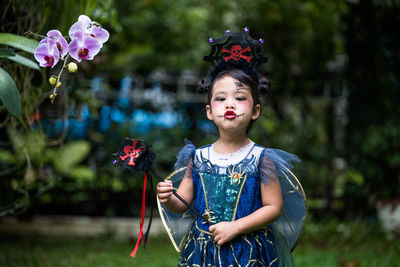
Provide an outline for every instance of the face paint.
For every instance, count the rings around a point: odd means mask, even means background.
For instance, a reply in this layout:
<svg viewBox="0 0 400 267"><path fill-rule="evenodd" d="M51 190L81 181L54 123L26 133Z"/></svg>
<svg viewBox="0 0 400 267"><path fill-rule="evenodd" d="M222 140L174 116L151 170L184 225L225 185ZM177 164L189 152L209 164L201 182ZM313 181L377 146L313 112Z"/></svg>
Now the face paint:
<svg viewBox="0 0 400 267"><path fill-rule="evenodd" d="M216 82L213 88L211 100L208 109L208 118L214 122L220 130L246 130L248 125L252 119L253 111L253 101L251 93L247 85L235 79L230 76L226 76Z"/></svg>
<svg viewBox="0 0 400 267"><path fill-rule="evenodd" d="M216 116L220 119L229 120L233 120L237 118L239 118L245 115L244 113L238 114L237 114L233 111L231 110L226 111L223 115L220 115Z"/></svg>
<svg viewBox="0 0 400 267"><path fill-rule="evenodd" d="M234 81L235 85L237 90L247 90L247 88L242 82L238 81Z"/></svg>

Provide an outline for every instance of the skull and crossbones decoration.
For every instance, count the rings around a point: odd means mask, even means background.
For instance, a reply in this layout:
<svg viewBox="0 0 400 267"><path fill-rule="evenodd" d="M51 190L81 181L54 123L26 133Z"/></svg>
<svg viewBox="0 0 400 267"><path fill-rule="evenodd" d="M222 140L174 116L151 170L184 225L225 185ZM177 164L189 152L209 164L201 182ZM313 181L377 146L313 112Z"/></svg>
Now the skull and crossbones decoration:
<svg viewBox="0 0 400 267"><path fill-rule="evenodd" d="M223 46L222 53L228 53L231 55L223 57L226 62L231 59L236 60L234 61L239 61L241 58L245 60L249 63L251 59L251 56L247 56L243 55L244 53L249 52L251 51L250 46L248 46L244 49L239 45L232 45L231 49L229 50L228 50L224 47Z"/></svg>
<svg viewBox="0 0 400 267"><path fill-rule="evenodd" d="M133 142L133 144L124 146L123 150L125 154L124 156L120 156L120 158L123 162L124 161L129 157L129 161L128 165L135 166L135 162L134 160L138 158L140 156L140 152L145 151L145 147L144 147L136 140L132 140ZM137 146L138 144L138 148Z"/></svg>

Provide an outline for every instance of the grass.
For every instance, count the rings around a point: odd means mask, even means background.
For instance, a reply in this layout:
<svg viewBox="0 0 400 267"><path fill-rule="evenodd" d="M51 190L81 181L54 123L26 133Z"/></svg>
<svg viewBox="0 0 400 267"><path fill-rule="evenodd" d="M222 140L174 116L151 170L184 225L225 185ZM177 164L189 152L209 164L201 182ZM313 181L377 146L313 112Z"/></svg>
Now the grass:
<svg viewBox="0 0 400 267"><path fill-rule="evenodd" d="M400 242L398 242L399 236L389 236L381 231L378 225L357 221L342 223L334 220L329 222L321 223L308 223L304 234L293 254L296 266L335 266L358 267L400 267Z"/></svg>
<svg viewBox="0 0 400 267"><path fill-rule="evenodd" d="M66 266L129 266L161 267L176 266L178 254L170 243L166 235L150 237L146 250L140 248L135 259L128 257L135 241L117 240L108 237L94 238L48 237L21 236L15 235L1 235L0 240L0 266L55 266L59 267ZM309 223L303 236L293 254L296 266L357 266L361 267L374 266L385 267L400 266L400 243L397 235L390 239L375 226L360 222L342 223L334 221L327 223ZM350 265L355 263L359 265Z"/></svg>

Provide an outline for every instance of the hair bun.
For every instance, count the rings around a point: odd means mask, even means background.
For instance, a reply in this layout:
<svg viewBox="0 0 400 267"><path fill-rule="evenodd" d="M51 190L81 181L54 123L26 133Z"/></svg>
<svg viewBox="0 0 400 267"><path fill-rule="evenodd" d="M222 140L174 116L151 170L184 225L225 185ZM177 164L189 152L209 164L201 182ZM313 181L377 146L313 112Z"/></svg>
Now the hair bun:
<svg viewBox="0 0 400 267"><path fill-rule="evenodd" d="M200 93L206 93L210 91L211 89L211 85L207 80L203 79L199 82L197 89Z"/></svg>
<svg viewBox="0 0 400 267"><path fill-rule="evenodd" d="M270 90L271 86L271 81L266 78L261 78L259 81L259 90L261 94L268 94Z"/></svg>

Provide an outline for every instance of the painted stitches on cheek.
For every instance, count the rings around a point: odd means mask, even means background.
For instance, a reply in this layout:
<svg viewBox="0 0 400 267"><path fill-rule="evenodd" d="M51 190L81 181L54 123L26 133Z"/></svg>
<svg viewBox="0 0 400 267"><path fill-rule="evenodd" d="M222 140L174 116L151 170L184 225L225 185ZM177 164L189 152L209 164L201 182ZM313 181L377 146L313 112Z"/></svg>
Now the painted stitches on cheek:
<svg viewBox="0 0 400 267"><path fill-rule="evenodd" d="M217 117L220 119L229 120L233 120L237 118L239 118L245 115L243 114L245 113L237 114L233 111L232 110L228 110L223 114L225 115L218 115Z"/></svg>

